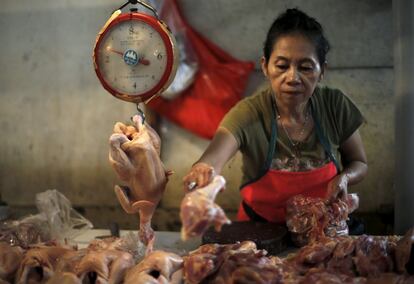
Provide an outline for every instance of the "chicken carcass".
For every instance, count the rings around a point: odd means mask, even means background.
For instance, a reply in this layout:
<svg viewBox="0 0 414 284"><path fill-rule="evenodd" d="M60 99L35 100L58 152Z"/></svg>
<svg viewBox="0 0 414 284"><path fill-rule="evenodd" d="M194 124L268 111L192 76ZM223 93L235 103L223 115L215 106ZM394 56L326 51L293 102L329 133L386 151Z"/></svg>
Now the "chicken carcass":
<svg viewBox="0 0 414 284"><path fill-rule="evenodd" d="M40 245L40 246L30 249L26 252L21 262L18 270L16 274L15 283L21 284L30 283L44 283L53 276L57 264L59 259L65 254L69 252L73 251L73 249L61 246L53 245L55 246L46 246Z"/></svg>
<svg viewBox="0 0 414 284"><path fill-rule="evenodd" d="M216 196L225 186L225 179L221 176L215 176L212 182L204 187L199 188L185 195L182 201L180 211L180 217L182 222L181 237L183 240L187 240L188 238L202 235L207 230L209 226L213 224L216 230L220 231L223 224L230 224L231 222L226 216L221 207L214 203Z"/></svg>
<svg viewBox="0 0 414 284"><path fill-rule="evenodd" d="M17 246L12 246L9 244L4 242L0 242L0 284L2 280L11 282L14 277L15 273L16 272L23 257L23 253L24 253L23 249Z"/></svg>
<svg viewBox="0 0 414 284"><path fill-rule="evenodd" d="M148 255L138 264L127 272L124 283L127 284L143 283L148 284L165 284L182 283L182 277L181 270L183 263L183 259L179 256L173 253L162 251L154 251Z"/></svg>
<svg viewBox="0 0 414 284"><path fill-rule="evenodd" d="M86 249L80 249L82 250L77 250L69 251L60 256L55 267L55 273L61 274L66 272L76 274L77 267L80 262L84 256L88 253Z"/></svg>
<svg viewBox="0 0 414 284"><path fill-rule="evenodd" d="M412 275L414 274L414 228L411 228L397 243L395 249L395 254L396 270L401 273L407 272Z"/></svg>
<svg viewBox="0 0 414 284"><path fill-rule="evenodd" d="M393 259L389 246L388 238L379 236L376 237L372 236L362 235L356 240L355 249L355 255L353 259L354 263L354 267L360 276L369 277L378 277L381 273L392 272L394 266Z"/></svg>
<svg viewBox="0 0 414 284"><path fill-rule="evenodd" d="M70 284L76 280L82 283L122 283L126 270L135 264L132 255L128 252L123 250L124 246L123 239L112 237L101 240L92 240L87 248L79 250L69 251L60 257L56 266L54 275L49 281L52 283L58 283L58 281L66 281Z"/></svg>
<svg viewBox="0 0 414 284"><path fill-rule="evenodd" d="M184 256L184 263L183 272L185 280L185 283L192 284L200 283L217 272L225 260L227 255L243 251L252 251L257 252L257 248L255 243L251 241L246 241L233 244L220 245L215 243L211 244L204 244L197 249L191 252L186 256Z"/></svg>
<svg viewBox="0 0 414 284"><path fill-rule="evenodd" d="M115 193L121 205L126 212L130 214L139 214L140 220L139 232L141 241L147 246L147 252L151 252L154 241L154 232L151 227L151 219L156 208L164 192L170 171L166 171L160 157L160 138L154 130L149 126L143 123L143 119L140 115L136 115L132 118L135 126L128 126L119 122L114 125L114 132L110 137L110 147L109 160L119 177L128 186L115 186Z"/></svg>
<svg viewBox="0 0 414 284"><path fill-rule="evenodd" d="M111 249L107 250L97 250L99 251L92 250L87 253L85 257L82 258L76 269L76 274L83 283L99 283L103 284L106 283L113 284L122 283L127 270L134 265L134 262L131 254L118 250Z"/></svg>
<svg viewBox="0 0 414 284"><path fill-rule="evenodd" d="M268 257L266 250L258 250L254 242L250 241L243 241L245 242L224 245L212 244L205 244L198 249L191 252L188 256L184 256L184 266L183 270L185 283L189 284L204 283L224 284L231 283L263 283L287 283L282 281L283 277L283 271L280 259L275 257Z"/></svg>
<svg viewBox="0 0 414 284"><path fill-rule="evenodd" d="M48 284L82 284L81 280L74 274L70 272L57 272L45 283Z"/></svg>

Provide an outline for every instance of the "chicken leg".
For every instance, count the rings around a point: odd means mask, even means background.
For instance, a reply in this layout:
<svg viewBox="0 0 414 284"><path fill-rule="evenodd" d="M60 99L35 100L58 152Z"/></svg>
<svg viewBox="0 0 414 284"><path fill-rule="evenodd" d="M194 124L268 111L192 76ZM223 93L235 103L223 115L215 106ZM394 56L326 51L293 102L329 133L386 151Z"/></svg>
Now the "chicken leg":
<svg viewBox="0 0 414 284"><path fill-rule="evenodd" d="M214 224L216 230L220 231L222 225L231 223L220 206L214 203L216 196L225 186L225 179L221 176L215 176L212 182L204 187L198 189L186 194L183 199L181 204L180 217L182 222L181 237L184 241L191 237L199 236L205 232L211 224Z"/></svg>

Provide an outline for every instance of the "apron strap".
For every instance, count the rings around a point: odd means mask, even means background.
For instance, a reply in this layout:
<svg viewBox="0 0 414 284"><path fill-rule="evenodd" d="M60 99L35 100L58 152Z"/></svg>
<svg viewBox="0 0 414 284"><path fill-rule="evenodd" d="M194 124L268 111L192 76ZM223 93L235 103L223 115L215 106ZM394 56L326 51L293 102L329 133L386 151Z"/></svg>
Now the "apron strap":
<svg viewBox="0 0 414 284"><path fill-rule="evenodd" d="M312 100L310 100L311 109L313 118L315 123L315 128L317 136L326 153L329 157L333 163L334 163L338 173L340 172L340 169L339 164L335 156L332 152L331 146L330 145L327 139L322 130L317 116L316 115L313 105Z"/></svg>
<svg viewBox="0 0 414 284"><path fill-rule="evenodd" d="M271 137L267 155L262 171L263 175L267 172L271 165L274 155L276 147L277 132L276 113L276 107L274 99L272 95L272 109L271 130Z"/></svg>
<svg viewBox="0 0 414 284"><path fill-rule="evenodd" d="M277 135L276 113L276 107L274 97L272 96L272 109L271 130L271 136L268 149L266 158L264 163L258 175L252 180L248 181L240 186L240 190L245 186L248 184L255 182L265 175L271 166L272 160L275 152Z"/></svg>
<svg viewBox="0 0 414 284"><path fill-rule="evenodd" d="M275 152L277 135L276 112L276 107L274 98L272 95L272 108L271 131L271 136L268 149L267 156L259 175L255 179L244 184L240 186L240 190L246 185L254 182L258 180L267 173L271 165L273 157ZM263 222L268 222L268 220L263 217L256 212L247 204L242 200L242 205L244 210L246 214L252 221Z"/></svg>

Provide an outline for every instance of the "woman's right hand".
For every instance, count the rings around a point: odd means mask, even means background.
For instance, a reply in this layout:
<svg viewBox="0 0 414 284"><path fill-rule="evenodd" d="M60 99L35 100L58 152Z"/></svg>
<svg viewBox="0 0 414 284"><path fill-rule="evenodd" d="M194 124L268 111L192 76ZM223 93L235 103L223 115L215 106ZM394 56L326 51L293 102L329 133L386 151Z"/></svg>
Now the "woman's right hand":
<svg viewBox="0 0 414 284"><path fill-rule="evenodd" d="M193 165L190 171L183 179L184 186L184 190L186 193L196 188L203 187L212 181L212 180L215 175L215 171L213 167L206 163L201 162Z"/></svg>

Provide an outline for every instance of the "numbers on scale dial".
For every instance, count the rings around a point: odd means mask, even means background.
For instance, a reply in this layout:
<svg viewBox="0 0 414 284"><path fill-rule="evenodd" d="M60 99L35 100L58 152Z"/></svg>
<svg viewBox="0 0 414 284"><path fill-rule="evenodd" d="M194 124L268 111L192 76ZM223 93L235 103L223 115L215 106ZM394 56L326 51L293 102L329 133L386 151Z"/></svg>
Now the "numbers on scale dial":
<svg viewBox="0 0 414 284"><path fill-rule="evenodd" d="M128 21L119 25L110 32L111 36L103 39L101 46L101 50L105 56L101 56L102 73L103 77L107 81L121 92L131 95L143 93L148 91L156 85L164 74L166 66L166 52L164 44L160 35L150 26L144 22L136 21ZM124 58L127 50L133 50L127 56L132 54L137 55L138 60L135 65L128 65ZM146 42L152 42L152 46L147 46ZM146 40L151 37L151 41Z"/></svg>

